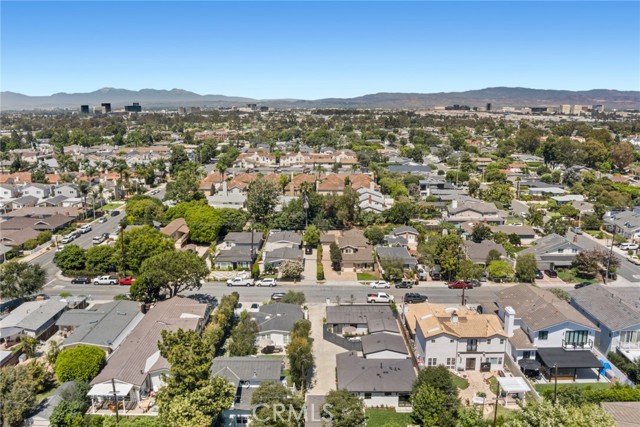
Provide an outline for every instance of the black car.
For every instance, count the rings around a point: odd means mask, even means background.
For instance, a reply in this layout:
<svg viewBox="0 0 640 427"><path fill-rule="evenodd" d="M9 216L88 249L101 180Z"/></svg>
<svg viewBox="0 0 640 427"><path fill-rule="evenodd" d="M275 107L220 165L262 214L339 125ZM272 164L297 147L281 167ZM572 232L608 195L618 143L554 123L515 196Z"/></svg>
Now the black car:
<svg viewBox="0 0 640 427"><path fill-rule="evenodd" d="M401 282L397 282L394 284L395 288L404 288L411 289L413 286L411 282L405 281L399 281Z"/></svg>
<svg viewBox="0 0 640 427"><path fill-rule="evenodd" d="M112 217L118 216L120 213L120 211L116 210L112 210L110 214L111 214Z"/></svg>
<svg viewBox="0 0 640 427"><path fill-rule="evenodd" d="M482 284L479 280L475 279L470 279L466 281L466 282L471 284L474 288L482 286Z"/></svg>
<svg viewBox="0 0 640 427"><path fill-rule="evenodd" d="M413 293L409 292L411 293L406 293L403 298L403 301L408 304L413 303L417 303L426 302L429 298L425 295L424 295L417 293Z"/></svg>
<svg viewBox="0 0 640 427"><path fill-rule="evenodd" d="M71 281L72 284L91 284L91 280L89 277L85 276L80 276L73 278Z"/></svg>
<svg viewBox="0 0 640 427"><path fill-rule="evenodd" d="M591 282L582 282L575 285L574 284L574 289L579 289L588 286L592 284Z"/></svg>
<svg viewBox="0 0 640 427"><path fill-rule="evenodd" d="M548 277L553 278L557 278L558 276L556 271L554 270L545 270L544 272Z"/></svg>
<svg viewBox="0 0 640 427"><path fill-rule="evenodd" d="M541 272L538 268L537 270L536 268L535 279L539 279L539 280L544 278L542 271Z"/></svg>

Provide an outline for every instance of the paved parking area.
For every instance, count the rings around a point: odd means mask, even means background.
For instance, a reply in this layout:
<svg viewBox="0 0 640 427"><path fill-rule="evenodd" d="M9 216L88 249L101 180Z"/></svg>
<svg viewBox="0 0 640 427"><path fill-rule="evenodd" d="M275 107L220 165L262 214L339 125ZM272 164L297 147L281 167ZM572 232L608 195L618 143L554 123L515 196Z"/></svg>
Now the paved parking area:
<svg viewBox="0 0 640 427"><path fill-rule="evenodd" d="M312 374L311 385L308 391L309 395L319 395L323 396L333 389L336 389L336 355L346 351L340 347L323 339L322 324L326 315L325 304L319 303L307 304L309 311L309 319L312 325L311 335L313 340L314 370Z"/></svg>

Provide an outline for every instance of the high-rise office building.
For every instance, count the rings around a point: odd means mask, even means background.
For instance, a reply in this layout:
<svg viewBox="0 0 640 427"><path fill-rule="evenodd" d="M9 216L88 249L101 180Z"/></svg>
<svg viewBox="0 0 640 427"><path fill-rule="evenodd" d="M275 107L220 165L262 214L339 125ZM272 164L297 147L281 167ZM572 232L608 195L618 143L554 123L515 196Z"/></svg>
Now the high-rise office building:
<svg viewBox="0 0 640 427"><path fill-rule="evenodd" d="M81 105L80 108L80 113L83 114L88 114L90 113L90 109L89 105Z"/></svg>
<svg viewBox="0 0 640 427"><path fill-rule="evenodd" d="M129 105L125 106L125 111L128 112L141 112L142 110L142 108L139 103L135 102L131 105Z"/></svg>

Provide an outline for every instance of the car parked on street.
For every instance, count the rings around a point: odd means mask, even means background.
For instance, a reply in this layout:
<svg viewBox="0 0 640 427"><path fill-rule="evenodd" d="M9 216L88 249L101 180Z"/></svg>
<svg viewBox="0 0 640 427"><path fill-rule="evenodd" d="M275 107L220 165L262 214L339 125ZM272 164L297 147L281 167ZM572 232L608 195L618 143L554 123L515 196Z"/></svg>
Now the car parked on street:
<svg viewBox="0 0 640 427"><path fill-rule="evenodd" d="M85 276L77 276L79 277L74 277L71 281L72 284L91 284L91 280L89 277Z"/></svg>
<svg viewBox="0 0 640 427"><path fill-rule="evenodd" d="M286 294L287 293L281 292L276 292L271 295L271 300L276 301L280 301Z"/></svg>
<svg viewBox="0 0 640 427"><path fill-rule="evenodd" d="M428 300L428 296L417 293L409 292L404 295L403 299L404 303L410 304L413 303L420 303L425 302Z"/></svg>
<svg viewBox="0 0 640 427"><path fill-rule="evenodd" d="M467 282L463 280L459 280L455 282L449 282L446 286L450 289L473 289L473 283Z"/></svg>
<svg viewBox="0 0 640 427"><path fill-rule="evenodd" d="M448 286L449 289L471 289L474 287L472 283L466 282L462 280L459 280L455 282L449 282L447 286Z"/></svg>
<svg viewBox="0 0 640 427"><path fill-rule="evenodd" d="M588 286L592 284L592 282L582 282L575 285L574 284L574 289L579 289Z"/></svg>
<svg viewBox="0 0 640 427"><path fill-rule="evenodd" d="M277 286L277 282L276 279L272 278L264 278L266 279L259 280L256 282L256 286L261 287L273 287Z"/></svg>
<svg viewBox="0 0 640 427"><path fill-rule="evenodd" d="M111 216L114 217L119 215L120 213L120 211L116 210L112 210L110 213Z"/></svg>
<svg viewBox="0 0 640 427"><path fill-rule="evenodd" d="M82 226L81 226L79 230L82 234L85 234L93 230L90 224L86 224Z"/></svg>
<svg viewBox="0 0 640 427"><path fill-rule="evenodd" d="M626 250L624 251L630 250L632 251L637 250L639 249L639 245L635 243L631 243L625 242L626 243L621 243L619 247L622 250Z"/></svg>
<svg viewBox="0 0 640 427"><path fill-rule="evenodd" d="M103 224L101 223L106 223L108 220L109 219L105 216L103 216L99 218L98 223Z"/></svg>
<svg viewBox="0 0 640 427"><path fill-rule="evenodd" d="M403 288L410 289L413 287L413 283L411 281L407 281L403 280L404 281L395 282L394 285L395 288Z"/></svg>
<svg viewBox="0 0 640 427"><path fill-rule="evenodd" d="M102 243L107 240L108 236L108 233L104 233L97 236L94 236L92 240L92 244L94 245L98 245Z"/></svg>
<svg viewBox="0 0 640 427"><path fill-rule="evenodd" d="M382 280L378 281L376 281L371 283L370 286L371 289L376 289L381 288L383 289L390 288L390 284L386 281Z"/></svg>
<svg viewBox="0 0 640 427"><path fill-rule="evenodd" d="M66 236L65 235L61 242L62 244L66 244L71 243L74 239L75 238L73 234L70 234Z"/></svg>
<svg viewBox="0 0 640 427"><path fill-rule="evenodd" d="M118 279L107 275L103 276L101 276L94 279L93 282L94 285L115 285L118 283Z"/></svg>
<svg viewBox="0 0 640 427"><path fill-rule="evenodd" d="M135 278L134 278L131 276L126 276L120 279L119 279L118 283L121 285L129 286L133 284L135 282Z"/></svg>

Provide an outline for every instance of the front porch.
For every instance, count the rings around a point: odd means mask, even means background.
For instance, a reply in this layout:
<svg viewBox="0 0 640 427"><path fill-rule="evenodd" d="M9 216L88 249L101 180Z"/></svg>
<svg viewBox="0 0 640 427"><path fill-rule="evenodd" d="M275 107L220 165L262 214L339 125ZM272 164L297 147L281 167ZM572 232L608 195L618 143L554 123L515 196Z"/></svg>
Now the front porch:
<svg viewBox="0 0 640 427"><path fill-rule="evenodd" d="M115 382L97 384L92 387L88 394L91 399L91 405L87 413L101 415L115 415L117 407L120 415L157 415L157 407L154 406L155 400L152 394L141 394L139 390L131 384Z"/></svg>

